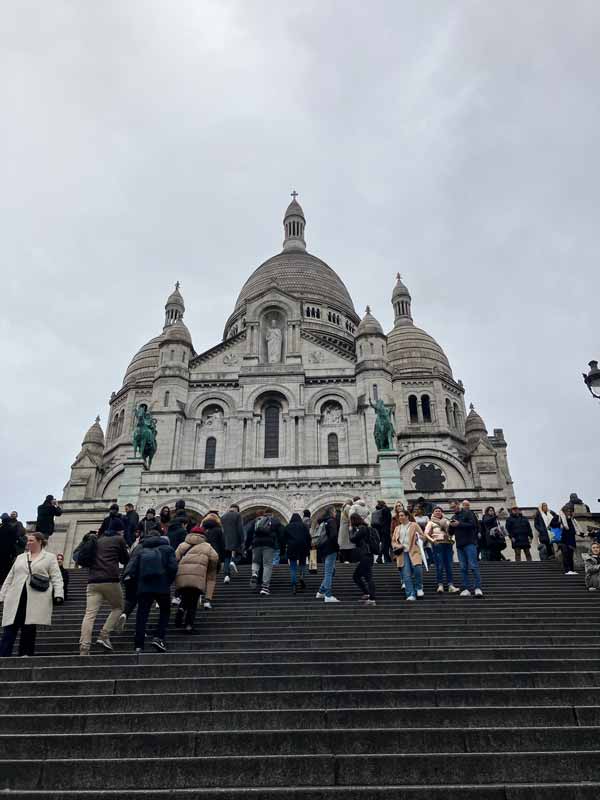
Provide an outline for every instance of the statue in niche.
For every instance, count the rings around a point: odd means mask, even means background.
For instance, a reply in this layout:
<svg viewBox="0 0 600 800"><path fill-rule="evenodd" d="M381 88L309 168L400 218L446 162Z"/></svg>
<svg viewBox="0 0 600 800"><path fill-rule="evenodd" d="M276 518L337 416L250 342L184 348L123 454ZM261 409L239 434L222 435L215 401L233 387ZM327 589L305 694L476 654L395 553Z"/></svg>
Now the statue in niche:
<svg viewBox="0 0 600 800"><path fill-rule="evenodd" d="M331 403L326 406L323 410L322 417L322 424L338 424L342 422L342 411L340 407L335 403Z"/></svg>
<svg viewBox="0 0 600 800"><path fill-rule="evenodd" d="M214 407L206 410L203 415L203 424L209 427L214 427L218 425L222 420L223 415L221 410L216 407Z"/></svg>
<svg viewBox="0 0 600 800"><path fill-rule="evenodd" d="M277 327L277 323L275 319L271 319L271 326L267 331L266 335L267 349L267 358L269 364L281 363L282 349L282 335L281 330Z"/></svg>

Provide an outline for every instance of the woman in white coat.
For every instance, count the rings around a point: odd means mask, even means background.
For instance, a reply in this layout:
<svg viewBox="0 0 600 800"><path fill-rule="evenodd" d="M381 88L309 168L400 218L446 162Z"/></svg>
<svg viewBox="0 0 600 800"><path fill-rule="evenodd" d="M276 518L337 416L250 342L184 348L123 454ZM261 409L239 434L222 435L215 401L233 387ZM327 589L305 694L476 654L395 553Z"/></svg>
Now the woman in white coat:
<svg viewBox="0 0 600 800"><path fill-rule="evenodd" d="M27 551L17 557L0 591L0 600L3 604L2 625L4 629L0 647L0 657L11 657L17 635L20 629L19 656L34 656L36 629L37 625L50 625L54 603L61 604L64 599L63 582L56 556L45 549L47 541L43 534L35 532L27 535ZM38 576L50 582L48 588L44 592L31 587L31 575Z"/></svg>

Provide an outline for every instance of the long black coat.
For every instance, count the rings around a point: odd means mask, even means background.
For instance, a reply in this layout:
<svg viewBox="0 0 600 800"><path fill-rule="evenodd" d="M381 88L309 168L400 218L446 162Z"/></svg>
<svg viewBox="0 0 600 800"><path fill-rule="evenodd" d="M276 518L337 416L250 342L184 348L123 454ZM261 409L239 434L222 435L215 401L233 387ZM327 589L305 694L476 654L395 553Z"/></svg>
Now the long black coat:
<svg viewBox="0 0 600 800"><path fill-rule="evenodd" d="M310 555L311 539L309 531L298 515L294 515L284 530L284 540L286 544L288 559L303 561Z"/></svg>
<svg viewBox="0 0 600 800"><path fill-rule="evenodd" d="M539 541L545 544L549 544L549 533L542 515L538 509L534 518L534 526L538 534ZM552 515L552 527L561 528L560 521L556 512L551 510L547 511Z"/></svg>
<svg viewBox="0 0 600 800"><path fill-rule="evenodd" d="M52 535L55 529L54 518L62 514L62 509L51 504L50 502L45 501L40 505L39 505L37 510L36 531L43 533L44 535L48 537Z"/></svg>

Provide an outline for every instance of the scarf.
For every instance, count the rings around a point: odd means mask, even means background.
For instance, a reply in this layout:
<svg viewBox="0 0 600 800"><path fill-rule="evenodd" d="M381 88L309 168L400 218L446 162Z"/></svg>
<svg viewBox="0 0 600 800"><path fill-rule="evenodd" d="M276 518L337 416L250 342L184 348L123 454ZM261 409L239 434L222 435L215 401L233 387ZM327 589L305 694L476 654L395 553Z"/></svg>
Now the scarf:
<svg viewBox="0 0 600 800"><path fill-rule="evenodd" d="M541 516L547 529L550 530L552 520L555 515L550 512L550 510L547 512L542 511L542 506L540 505L538 509Z"/></svg>

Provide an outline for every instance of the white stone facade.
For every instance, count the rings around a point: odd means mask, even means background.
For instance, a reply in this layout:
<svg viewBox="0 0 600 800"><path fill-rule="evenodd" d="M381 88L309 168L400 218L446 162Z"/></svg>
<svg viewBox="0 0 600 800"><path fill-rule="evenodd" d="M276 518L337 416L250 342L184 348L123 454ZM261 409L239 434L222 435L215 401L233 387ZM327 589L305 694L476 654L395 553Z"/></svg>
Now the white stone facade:
<svg viewBox="0 0 600 800"><path fill-rule="evenodd" d="M396 320L387 337L368 309L361 322L343 282L326 263L305 251L303 211L294 198L284 217L285 240L282 252L261 265L247 281L225 326L223 340L204 353L196 353L183 318L185 307L178 285L167 301L164 330L133 357L121 388L111 396L106 440L97 421L88 432L64 492L62 525L56 532L67 558L83 532L100 520L109 503L119 499L125 463L133 454L131 442L135 407L144 401L157 421L158 447L151 470L141 472L137 511L171 505L181 496L191 511L223 510L235 500L246 514L267 504L287 519L293 511L309 508L313 513L356 494L376 502L380 486L372 402L382 398L394 415L404 490L409 501L421 495L445 504L451 497L469 498L477 510L487 505L507 506L515 500L502 430L490 437L474 409L467 417L462 383L454 379L447 357L432 337L412 324L411 296L399 276L392 297Z"/></svg>

